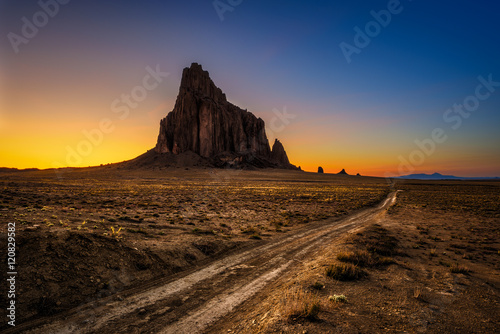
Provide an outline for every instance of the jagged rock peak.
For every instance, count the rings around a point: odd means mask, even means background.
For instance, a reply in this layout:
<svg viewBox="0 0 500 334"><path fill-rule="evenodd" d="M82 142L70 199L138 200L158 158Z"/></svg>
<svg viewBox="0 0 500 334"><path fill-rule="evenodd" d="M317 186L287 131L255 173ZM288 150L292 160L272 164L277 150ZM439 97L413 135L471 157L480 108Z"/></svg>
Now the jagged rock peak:
<svg viewBox="0 0 500 334"><path fill-rule="evenodd" d="M226 102L226 97L222 90L216 86L210 77L209 72L204 70L200 64L196 63L192 63L190 67L184 68L182 76L180 88L179 95L183 95L187 93L192 93L197 95L201 97L208 97L218 102Z"/></svg>
<svg viewBox="0 0 500 334"><path fill-rule="evenodd" d="M167 160L177 161L180 156L193 154L199 157L209 165L217 167L279 168L298 169L290 164L283 145L276 139L271 152L266 134L264 121L251 113L238 107L227 101L225 94L214 83L211 79L208 72L203 70L202 66L193 62L189 68L184 68L178 95L173 110L160 121L160 129L156 147L149 155L158 154L157 159L162 161ZM168 154L176 157L167 159Z"/></svg>
<svg viewBox="0 0 500 334"><path fill-rule="evenodd" d="M343 169L337 174L342 175L348 175L348 173L344 170L346 169Z"/></svg>
<svg viewBox="0 0 500 334"><path fill-rule="evenodd" d="M271 151L271 160L279 165L286 166L290 164L290 163L283 145L282 144L278 139L277 140L276 138Z"/></svg>
<svg viewBox="0 0 500 334"><path fill-rule="evenodd" d="M266 136L264 121L250 113L228 102L225 96L210 78L208 72L203 70L199 64L193 63L190 67L184 69L180 88L174 108L160 123L160 131L156 147L156 152L178 154L191 151L205 158L213 158L220 154L233 153L244 155L252 155L268 159L271 153L268 140Z"/></svg>

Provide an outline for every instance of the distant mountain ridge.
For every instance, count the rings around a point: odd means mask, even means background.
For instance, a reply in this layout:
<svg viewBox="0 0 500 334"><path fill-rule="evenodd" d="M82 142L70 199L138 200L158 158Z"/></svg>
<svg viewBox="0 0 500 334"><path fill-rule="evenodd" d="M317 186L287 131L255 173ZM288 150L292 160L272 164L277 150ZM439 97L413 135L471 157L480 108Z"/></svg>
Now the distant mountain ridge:
<svg viewBox="0 0 500 334"><path fill-rule="evenodd" d="M404 179L427 180L500 180L500 178L498 177L460 177L452 175L443 175L439 173L435 172L437 173L429 174L423 174L425 173L417 174L413 174L402 176L396 177L396 178L400 179Z"/></svg>

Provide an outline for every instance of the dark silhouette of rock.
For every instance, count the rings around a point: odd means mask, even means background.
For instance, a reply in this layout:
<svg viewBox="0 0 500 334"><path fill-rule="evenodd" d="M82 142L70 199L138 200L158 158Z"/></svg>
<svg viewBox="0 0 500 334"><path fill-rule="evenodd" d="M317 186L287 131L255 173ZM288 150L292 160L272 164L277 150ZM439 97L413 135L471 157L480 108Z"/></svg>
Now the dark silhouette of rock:
<svg viewBox="0 0 500 334"><path fill-rule="evenodd" d="M318 168L318 173L322 173L320 174L324 173L324 171L322 167L320 165Z"/></svg>
<svg viewBox="0 0 500 334"><path fill-rule="evenodd" d="M361 176L360 173L357 173L356 176Z"/></svg>
<svg viewBox="0 0 500 334"><path fill-rule="evenodd" d="M346 169L342 169L338 174L339 175L350 175L348 174L347 173L345 170Z"/></svg>
<svg viewBox="0 0 500 334"><path fill-rule="evenodd" d="M227 101L225 94L211 80L208 72L203 70L201 65L193 63L190 68L184 68L178 96L174 108L160 123L160 129L155 149L155 153L178 155L189 151L209 160L212 164L218 167L249 165L256 167L297 168L290 164L283 145L276 139L271 152L266 134L264 121L251 113L236 106Z"/></svg>
<svg viewBox="0 0 500 334"><path fill-rule="evenodd" d="M285 166L290 164L290 163L285 150L281 142L277 139L276 138L271 151L271 161L276 163L281 166Z"/></svg>

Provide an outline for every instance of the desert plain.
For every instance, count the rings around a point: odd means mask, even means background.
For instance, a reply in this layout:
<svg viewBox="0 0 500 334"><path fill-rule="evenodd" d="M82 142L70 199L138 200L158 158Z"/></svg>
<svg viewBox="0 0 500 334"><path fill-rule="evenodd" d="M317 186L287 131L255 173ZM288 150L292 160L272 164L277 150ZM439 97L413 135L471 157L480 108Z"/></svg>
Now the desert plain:
<svg viewBox="0 0 500 334"><path fill-rule="evenodd" d="M246 170L199 168L129 169L118 166L53 170L1 171L0 215L2 239L6 239L8 222L16 225L17 299L17 327L1 329L8 333L74 332L79 333L223 333L439 333L448 332L493 333L499 331L500 289L500 181L422 181L314 173L278 169Z"/></svg>

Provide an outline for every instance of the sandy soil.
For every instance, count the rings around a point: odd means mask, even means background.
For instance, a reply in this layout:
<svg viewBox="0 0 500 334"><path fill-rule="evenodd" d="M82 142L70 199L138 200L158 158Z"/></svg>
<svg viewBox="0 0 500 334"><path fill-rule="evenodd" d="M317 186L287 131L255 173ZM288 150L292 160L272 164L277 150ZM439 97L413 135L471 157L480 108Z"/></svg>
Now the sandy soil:
<svg viewBox="0 0 500 334"><path fill-rule="evenodd" d="M0 181L0 213L2 238L6 236L6 223L15 221L18 270L18 323L41 324L60 314L67 314L80 307L96 307L108 298L121 300L125 296L161 284L181 274L244 249L250 249L305 229L315 221L338 220L363 207L374 205L388 194L388 186L383 180L372 178L321 175L291 171L246 171L199 169L194 170L176 169L157 171L118 171L112 168L94 168L66 171L61 174L53 171L29 172L3 172Z"/></svg>
<svg viewBox="0 0 500 334"><path fill-rule="evenodd" d="M500 182L396 182L391 193L384 179L269 170L263 171L235 171L174 169L159 171L124 171L102 168L71 171L63 180L48 172L3 173L1 181L0 216L3 222L15 221L18 227L20 325L6 333L303 333L414 333L427 332L494 333L499 331L500 293ZM345 268L352 276L335 276L336 268Z"/></svg>
<svg viewBox="0 0 500 334"><path fill-rule="evenodd" d="M135 292L118 300L114 299L102 300L102 306L90 305L74 310L73 314L53 318L48 324L32 330L25 330L26 333L174 333L200 333L209 325L252 296L269 282L279 276L293 264L308 258L311 252L324 244L348 231L368 223L385 210L394 202L395 192L377 208L364 210L350 217L339 221L333 220L312 224L306 229L249 250L229 256L167 283L154 287Z"/></svg>
<svg viewBox="0 0 500 334"><path fill-rule="evenodd" d="M395 185L399 190L397 203L376 224L352 231L324 247L308 260L290 270L284 276L268 285L261 293L212 326L208 333L230 332L235 333L498 333L500 329L500 212L497 208L500 197L500 183L414 182L407 181ZM357 252L371 257L372 263L359 256L353 264L368 274L361 278L345 281L333 279L325 274L328 267L345 263L345 255ZM330 301L330 296L345 296L345 302ZM306 313L314 303L319 306L316 314ZM384 252L384 259L377 253L388 244L392 246ZM372 259L378 256L379 263Z"/></svg>

